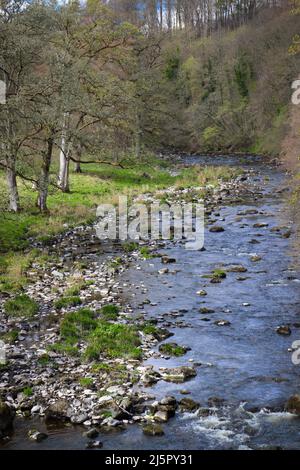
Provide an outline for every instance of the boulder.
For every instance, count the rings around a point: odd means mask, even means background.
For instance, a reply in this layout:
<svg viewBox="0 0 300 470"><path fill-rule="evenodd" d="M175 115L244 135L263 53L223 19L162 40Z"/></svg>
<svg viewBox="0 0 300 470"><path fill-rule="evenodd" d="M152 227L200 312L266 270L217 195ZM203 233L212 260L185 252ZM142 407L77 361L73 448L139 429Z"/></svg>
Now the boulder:
<svg viewBox="0 0 300 470"><path fill-rule="evenodd" d="M277 326L276 332L281 335L286 336L290 336L292 332L289 326L287 325L282 325L278 327Z"/></svg>
<svg viewBox="0 0 300 470"><path fill-rule="evenodd" d="M181 367L172 368L168 369L162 369L161 372L162 379L168 382L179 383L181 383L186 381L196 376L198 374L197 373L194 367L185 366L181 366Z"/></svg>
<svg viewBox="0 0 300 470"><path fill-rule="evenodd" d="M12 429L15 415L15 410L13 409L7 404L1 401L0 402L0 437L5 435L8 431Z"/></svg>
<svg viewBox="0 0 300 470"><path fill-rule="evenodd" d="M164 431L162 427L158 424L153 423L149 423L149 424L144 425L142 429L144 434L150 436L162 436L164 435Z"/></svg>
<svg viewBox="0 0 300 470"><path fill-rule="evenodd" d="M193 412L200 408L200 404L189 398L182 398L179 403L179 407L180 411L187 412Z"/></svg>
<svg viewBox="0 0 300 470"><path fill-rule="evenodd" d="M45 418L46 422L57 421L68 421L69 419L68 412L69 406L67 401L63 399L57 401L49 406L45 413Z"/></svg>
<svg viewBox="0 0 300 470"><path fill-rule="evenodd" d="M225 231L225 229L221 226L215 225L213 226L208 230L212 233L220 233Z"/></svg>
<svg viewBox="0 0 300 470"><path fill-rule="evenodd" d="M299 415L300 415L300 395L297 394L290 397L285 406L286 411Z"/></svg>

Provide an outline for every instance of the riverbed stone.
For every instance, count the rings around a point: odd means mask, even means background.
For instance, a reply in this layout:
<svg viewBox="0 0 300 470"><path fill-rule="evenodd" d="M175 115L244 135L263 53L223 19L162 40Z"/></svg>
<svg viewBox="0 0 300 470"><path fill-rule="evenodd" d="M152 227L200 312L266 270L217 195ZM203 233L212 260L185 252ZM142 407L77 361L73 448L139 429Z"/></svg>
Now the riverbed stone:
<svg viewBox="0 0 300 470"><path fill-rule="evenodd" d="M288 412L296 414L300 416L300 395L298 394L291 396L286 403L285 408Z"/></svg>
<svg viewBox="0 0 300 470"><path fill-rule="evenodd" d="M36 430L29 430L28 434L28 438L31 440L39 443L48 438L48 435L45 433L40 432Z"/></svg>
<svg viewBox="0 0 300 470"><path fill-rule="evenodd" d="M61 399L62 400L58 400L53 404L52 404L46 409L45 416L45 420L48 421L65 421L69 420L68 413L69 406L67 400Z"/></svg>
<svg viewBox="0 0 300 470"><path fill-rule="evenodd" d="M225 231L225 230L222 226L216 225L213 226L208 230L212 233L221 233Z"/></svg>
<svg viewBox="0 0 300 470"><path fill-rule="evenodd" d="M162 436L164 435L164 431L162 427L158 424L153 423L149 423L145 425L142 428L144 434L150 436Z"/></svg>
<svg viewBox="0 0 300 470"><path fill-rule="evenodd" d="M196 369L194 367L186 366L180 366L182 367L177 367L168 369L162 368L160 369L161 373L162 379L168 382L179 383L181 383L193 378L197 375Z"/></svg>
<svg viewBox="0 0 300 470"><path fill-rule="evenodd" d="M200 406L200 404L192 399L190 398L184 398L179 401L179 407L180 411L185 412L193 412L197 410Z"/></svg>
<svg viewBox="0 0 300 470"><path fill-rule="evenodd" d="M290 329L289 325L282 325L278 327L277 326L276 332L280 335L286 336L290 336L292 334L291 327Z"/></svg>
<svg viewBox="0 0 300 470"><path fill-rule="evenodd" d="M3 436L12 429L15 415L15 410L6 403L1 401L0 402L0 437Z"/></svg>

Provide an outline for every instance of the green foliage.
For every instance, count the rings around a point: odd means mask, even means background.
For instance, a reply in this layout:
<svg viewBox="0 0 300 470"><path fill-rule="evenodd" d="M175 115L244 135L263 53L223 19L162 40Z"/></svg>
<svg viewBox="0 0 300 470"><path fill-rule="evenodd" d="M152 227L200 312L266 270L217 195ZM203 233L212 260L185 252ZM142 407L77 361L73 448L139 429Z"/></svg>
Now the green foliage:
<svg viewBox="0 0 300 470"><path fill-rule="evenodd" d="M219 269L215 269L212 274L212 277L218 279L223 279L227 277L227 274L225 270L221 269L217 268Z"/></svg>
<svg viewBox="0 0 300 470"><path fill-rule="evenodd" d="M93 380L92 378L84 377L79 380L80 385L84 388L90 388L93 384Z"/></svg>
<svg viewBox="0 0 300 470"><path fill-rule="evenodd" d="M120 310L119 307L113 304L107 304L101 308L100 313L104 316L106 320L110 320L113 321L118 319L118 315Z"/></svg>
<svg viewBox="0 0 300 470"><path fill-rule="evenodd" d="M139 248L139 244L135 242L127 242L123 244L122 247L125 252L128 253L132 252L138 249Z"/></svg>
<svg viewBox="0 0 300 470"><path fill-rule="evenodd" d="M51 360L50 356L46 353L42 355L38 358L38 364L42 366L44 366L48 365L51 361Z"/></svg>
<svg viewBox="0 0 300 470"><path fill-rule="evenodd" d="M149 259L153 258L153 254L150 251L148 247L141 247L139 251L140 251L140 255L145 259Z"/></svg>
<svg viewBox="0 0 300 470"><path fill-rule="evenodd" d="M28 387L30 386L26 387L23 390L23 394L27 397L31 397L33 395L33 391L32 387Z"/></svg>
<svg viewBox="0 0 300 470"><path fill-rule="evenodd" d="M186 352L186 348L170 343L164 343L166 344L162 344L159 348L159 351L164 354L172 356L179 357L185 354Z"/></svg>
<svg viewBox="0 0 300 470"><path fill-rule="evenodd" d="M104 321L99 321L97 328L90 334L87 348L86 349L84 355L87 360L97 360L101 354L109 358L124 357L140 359L142 354L139 348L140 344L140 340L136 329L132 326L119 324L114 324Z"/></svg>
<svg viewBox="0 0 300 470"><path fill-rule="evenodd" d="M69 343L68 341L61 341L52 344L47 347L48 350L51 351L55 352L59 354L64 354L68 356L77 356L79 355L79 351L77 347L75 346L74 346L73 342Z"/></svg>
<svg viewBox="0 0 300 470"><path fill-rule="evenodd" d="M97 327L97 320L95 320L94 315L92 311L88 309L80 309L80 310L66 314L61 322L60 327L60 335L62 339L70 344L74 344L86 335L90 331Z"/></svg>
<svg viewBox="0 0 300 470"><path fill-rule="evenodd" d="M179 69L180 65L180 61L179 52L177 49L177 52L170 56L167 60L165 68L165 77L169 80L175 80L178 76Z"/></svg>
<svg viewBox="0 0 300 470"><path fill-rule="evenodd" d="M26 295L23 294L18 296L13 299L6 301L4 308L6 314L10 316L23 316L27 318L31 318L38 313L39 306L36 302Z"/></svg>
<svg viewBox="0 0 300 470"><path fill-rule="evenodd" d="M59 310L63 308L74 307L80 305L82 302L79 296L72 296L70 297L63 297L55 302L54 304L55 308Z"/></svg>
<svg viewBox="0 0 300 470"><path fill-rule="evenodd" d="M234 68L235 80L237 84L238 90L242 98L247 98L249 95L249 82L251 78L251 67L249 61L245 55L246 54L242 54L238 59L237 63Z"/></svg>
<svg viewBox="0 0 300 470"><path fill-rule="evenodd" d="M12 330L8 332L1 335L0 334L0 339L4 341L5 342L12 344L16 342L18 339L19 335L19 331L17 330Z"/></svg>

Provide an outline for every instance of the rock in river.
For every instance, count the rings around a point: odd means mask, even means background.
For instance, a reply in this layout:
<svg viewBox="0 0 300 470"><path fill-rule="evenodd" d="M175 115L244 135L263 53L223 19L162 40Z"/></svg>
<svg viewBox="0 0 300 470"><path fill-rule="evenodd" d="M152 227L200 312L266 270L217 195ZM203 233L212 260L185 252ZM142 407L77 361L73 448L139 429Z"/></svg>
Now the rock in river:
<svg viewBox="0 0 300 470"><path fill-rule="evenodd" d="M160 369L161 375L163 380L168 381L166 382L180 383L184 382L196 376L198 374L197 373L194 367L184 366L180 366L182 367L177 367L168 369L166 368L162 368Z"/></svg>
<svg viewBox="0 0 300 470"><path fill-rule="evenodd" d="M68 414L68 401L62 399L57 401L54 404L50 405L46 411L45 416L46 421L65 421L69 419Z"/></svg>
<svg viewBox="0 0 300 470"><path fill-rule="evenodd" d="M0 437L4 435L8 431L12 428L15 415L15 411L8 405L0 400Z"/></svg>
<svg viewBox="0 0 300 470"><path fill-rule="evenodd" d="M163 436L164 434L163 428L158 424L150 423L145 425L144 425L142 429L143 429L143 433L150 436Z"/></svg>
<svg viewBox="0 0 300 470"><path fill-rule="evenodd" d="M286 411L300 415L300 395L294 395L290 397L285 406Z"/></svg>
<svg viewBox="0 0 300 470"><path fill-rule="evenodd" d="M182 398L179 403L179 407L180 411L187 412L192 412L197 410L200 406L200 404L189 398Z"/></svg>
<svg viewBox="0 0 300 470"><path fill-rule="evenodd" d="M225 229L221 226L215 225L213 226L208 230L212 233L220 233L225 231Z"/></svg>
<svg viewBox="0 0 300 470"><path fill-rule="evenodd" d="M278 327L277 327L276 331L278 334L286 336L290 336L292 332L291 331L290 327L287 325L282 325Z"/></svg>

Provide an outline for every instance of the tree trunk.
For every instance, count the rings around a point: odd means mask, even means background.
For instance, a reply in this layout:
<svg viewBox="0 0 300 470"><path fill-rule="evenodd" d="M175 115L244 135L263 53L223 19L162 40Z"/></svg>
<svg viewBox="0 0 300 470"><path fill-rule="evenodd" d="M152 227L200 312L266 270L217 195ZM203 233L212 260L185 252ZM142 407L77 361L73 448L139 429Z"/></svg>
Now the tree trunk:
<svg viewBox="0 0 300 470"><path fill-rule="evenodd" d="M47 202L49 183L49 175L52 156L53 146L53 139L52 137L48 139L47 146L47 150L43 156L43 160L42 165L39 184L38 207L42 213L48 212L47 206Z"/></svg>
<svg viewBox="0 0 300 470"><path fill-rule="evenodd" d="M67 138L67 134L69 126L69 113L64 113L63 122L62 135L61 139L60 162L59 172L58 179L58 185L63 192L69 192L69 160L70 144Z"/></svg>
<svg viewBox="0 0 300 470"><path fill-rule="evenodd" d="M82 152L82 148L81 144L78 144L78 146L76 146L76 153L77 161L75 162L74 169L75 173L80 173L82 172L81 167L81 163L80 163Z"/></svg>
<svg viewBox="0 0 300 470"><path fill-rule="evenodd" d="M20 209L20 204L18 191L16 174L15 169L15 160L13 160L8 163L8 167L6 171L8 189L9 193L9 210L14 212L18 212Z"/></svg>

